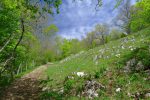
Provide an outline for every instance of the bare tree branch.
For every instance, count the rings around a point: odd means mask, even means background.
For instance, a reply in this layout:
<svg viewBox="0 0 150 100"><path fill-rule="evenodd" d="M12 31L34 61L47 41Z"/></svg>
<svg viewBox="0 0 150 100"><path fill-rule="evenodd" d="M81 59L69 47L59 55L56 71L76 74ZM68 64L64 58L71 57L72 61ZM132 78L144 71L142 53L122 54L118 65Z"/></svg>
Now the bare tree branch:
<svg viewBox="0 0 150 100"><path fill-rule="evenodd" d="M14 51L13 49L13 54L15 52L18 46L22 40L24 35L25 30L24 21L22 17L21 20L21 28L22 30L21 35L19 39L19 40L15 46Z"/></svg>
<svg viewBox="0 0 150 100"><path fill-rule="evenodd" d="M1 74L5 71L7 67L5 66L8 65L9 62L14 59L12 56L10 58L6 60L3 64L0 64L4 67L3 68L0 73Z"/></svg>
<svg viewBox="0 0 150 100"><path fill-rule="evenodd" d="M0 54L10 42L14 37L14 35L13 37L11 33L10 36L9 35L8 40L0 50Z"/></svg>

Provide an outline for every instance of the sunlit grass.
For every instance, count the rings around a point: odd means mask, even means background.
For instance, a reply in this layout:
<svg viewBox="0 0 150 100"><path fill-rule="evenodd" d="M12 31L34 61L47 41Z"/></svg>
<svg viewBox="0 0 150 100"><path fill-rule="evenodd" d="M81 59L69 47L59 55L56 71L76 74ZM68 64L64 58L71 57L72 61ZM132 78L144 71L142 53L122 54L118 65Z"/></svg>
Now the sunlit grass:
<svg viewBox="0 0 150 100"><path fill-rule="evenodd" d="M97 72L102 72L106 70L113 72L113 74L111 77L113 83L112 89L109 91L115 91L115 89L119 87L121 88L121 92L118 94L114 92L112 94L109 99L112 97L113 98L124 98L128 99L130 98L126 97L129 93L133 93L137 91L139 91L150 88L150 86L148 82L144 80L145 76L140 73L130 74L126 74L118 71L125 65L122 61L127 61L129 57L126 55L130 55L131 52L135 49L144 45L148 45L146 44L150 41L149 28L148 28L144 30L124 38L114 41L112 41L106 44L93 49L87 51L83 51L79 54L73 55L60 62L58 62L52 65L48 68L47 73L50 78L55 80L51 82L51 85L55 88L63 85L62 82L64 81L65 77L72 73L73 72L78 72L82 71L88 74L96 75L95 74L99 75L100 74L98 77L99 82L103 83L101 84L109 85L110 77L110 76L105 75ZM106 95L107 94L105 94L101 96L105 99Z"/></svg>

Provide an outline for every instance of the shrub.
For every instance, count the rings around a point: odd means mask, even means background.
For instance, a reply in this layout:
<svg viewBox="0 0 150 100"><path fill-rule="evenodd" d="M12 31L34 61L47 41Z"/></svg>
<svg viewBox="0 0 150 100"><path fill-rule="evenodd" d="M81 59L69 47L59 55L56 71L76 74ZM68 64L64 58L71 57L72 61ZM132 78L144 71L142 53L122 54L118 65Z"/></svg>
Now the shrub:
<svg viewBox="0 0 150 100"><path fill-rule="evenodd" d="M147 46L143 46L143 47L135 49L135 50L128 54L124 56L124 58L120 63L124 64L122 63L126 64L126 65L130 70L132 72L137 72L148 69L150 68L149 65L150 67L150 54L149 47Z"/></svg>

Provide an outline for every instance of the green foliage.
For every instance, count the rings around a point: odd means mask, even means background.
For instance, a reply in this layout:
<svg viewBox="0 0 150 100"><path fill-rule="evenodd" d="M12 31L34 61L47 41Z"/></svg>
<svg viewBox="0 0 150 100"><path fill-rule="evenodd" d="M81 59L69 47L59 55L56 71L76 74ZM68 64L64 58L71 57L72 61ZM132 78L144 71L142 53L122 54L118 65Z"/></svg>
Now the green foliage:
<svg viewBox="0 0 150 100"><path fill-rule="evenodd" d="M123 38L127 36L126 34L122 33L121 36L121 38Z"/></svg>
<svg viewBox="0 0 150 100"><path fill-rule="evenodd" d="M132 19L131 23L131 28L133 32L135 32L147 27L150 26L150 4L149 0L143 0L139 2L132 8L132 13L133 11L132 16L133 21Z"/></svg>
<svg viewBox="0 0 150 100"><path fill-rule="evenodd" d="M71 54L70 50L72 47L71 42L66 39L64 39L63 44L61 47L62 53L64 58L65 57L66 57Z"/></svg>
<svg viewBox="0 0 150 100"><path fill-rule="evenodd" d="M124 55L123 59L118 62L118 66L126 66L126 63L132 59L135 59L135 62L132 64L135 64L131 66L127 66L131 68L132 72L141 71L149 69L150 63L150 54L149 47L147 46L142 46L144 47L137 48L133 51L129 53ZM143 67L141 68L139 69L141 70L137 70L137 66L140 67L137 65L139 62L141 62L140 65L141 66Z"/></svg>
<svg viewBox="0 0 150 100"><path fill-rule="evenodd" d="M79 53L75 55L72 55L68 57L63 62L59 62L55 63L48 68L47 72L48 76L52 78L52 79L56 79L55 81L50 84L52 84L52 88L56 89L64 86L63 82L64 82L65 78L73 72L84 72L88 74L87 78L80 78L74 77L75 82L70 82L72 88L69 94L64 95L70 99L69 96L72 94L70 93L75 94L75 91L79 93L82 89L86 80L90 80L93 79L100 83L105 85L107 89L99 91L99 98L108 100L111 99L120 99L124 98L127 100L133 99L126 94L130 93L133 94L139 91L143 91L148 89L150 88L148 79L149 75L149 74L143 71L141 71L134 73L125 73L123 69L121 68L125 67L127 61L128 61L138 54L138 53L133 50L137 50L136 49L132 50L128 47L138 48L142 48L144 47L146 49L140 49L140 52L144 52L143 55L148 54L147 51L148 50L147 46L149 46L149 41L150 37L149 30L150 28L148 28L143 30L136 33L134 33L125 37L114 41L108 42L108 43L104 45L99 45L101 46L82 52L84 53ZM94 62L93 59L97 54L98 57L102 57L97 60L99 64L95 64L95 60ZM122 88L120 92L116 92L117 87L118 88ZM116 57L117 54L120 54L120 57ZM123 44L124 48L120 48ZM81 97L82 100L85 97ZM81 99L79 98L76 96L77 99ZM133 41L133 37L134 39L136 41ZM109 58L106 57L108 56ZM74 79L69 79L72 80Z"/></svg>
<svg viewBox="0 0 150 100"><path fill-rule="evenodd" d="M63 100L63 95L56 92L46 91L48 92L43 92L40 97L41 99L41 100L45 99L43 100L47 99L45 100L49 99L52 100L50 99Z"/></svg>
<svg viewBox="0 0 150 100"><path fill-rule="evenodd" d="M72 80L70 79L66 81L64 85L64 91L65 93L69 93L73 87L74 83L75 85L75 80Z"/></svg>
<svg viewBox="0 0 150 100"><path fill-rule="evenodd" d="M52 0L54 1L48 0L41 0L38 2L27 0L1 0L0 5L0 80L1 78L0 84L4 84L7 82L11 82L8 80L12 80L9 78L13 78L13 76L28 70L29 69L30 69L34 66L40 65L44 63L46 63L52 59L46 56L51 54L53 53L49 54L46 50L44 53L41 53L42 47L38 40L33 33L34 27L34 25L30 23L34 23L35 20L39 21L38 17L40 16L44 16L45 13L50 13L47 11L51 11L51 14L55 12L55 9L58 14L59 10L59 5L61 4L61 0ZM57 27L55 25L51 25L46 29L46 33L53 33L58 31ZM44 6L38 6L38 4L36 4L41 2L43 2ZM45 12L41 11L44 7L46 10ZM2 86L4 85L0 85L0 87Z"/></svg>
<svg viewBox="0 0 150 100"><path fill-rule="evenodd" d="M137 60L142 62L143 65L144 63L145 68L143 69L145 69L149 68L150 64L150 50L148 46L145 47L136 49L134 52L135 52L134 56Z"/></svg>
<svg viewBox="0 0 150 100"><path fill-rule="evenodd" d="M106 70L106 67L102 67L102 65L99 70L100 71L96 71L94 77L96 78L100 78Z"/></svg>
<svg viewBox="0 0 150 100"><path fill-rule="evenodd" d="M116 29L112 29L109 35L110 36L110 40L113 40L120 39L122 34L121 33L120 31Z"/></svg>
<svg viewBox="0 0 150 100"><path fill-rule="evenodd" d="M108 27L106 25L102 24L97 24L94 28L94 30L88 33L86 37L82 40L83 42L85 43L83 44L87 46L84 48L88 48L88 49L96 47L100 45L102 45L108 42L107 39Z"/></svg>
<svg viewBox="0 0 150 100"><path fill-rule="evenodd" d="M44 29L44 33L48 36L54 35L57 31L58 33L58 29L56 25L52 24L51 25Z"/></svg>

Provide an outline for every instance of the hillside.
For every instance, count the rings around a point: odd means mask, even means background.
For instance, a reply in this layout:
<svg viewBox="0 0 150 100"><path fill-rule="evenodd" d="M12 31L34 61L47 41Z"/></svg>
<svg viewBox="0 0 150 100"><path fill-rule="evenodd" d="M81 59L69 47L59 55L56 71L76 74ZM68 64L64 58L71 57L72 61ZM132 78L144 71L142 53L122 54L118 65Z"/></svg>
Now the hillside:
<svg viewBox="0 0 150 100"><path fill-rule="evenodd" d="M150 79L149 75L150 73L149 66L150 62L149 57L150 57L149 53L150 49L149 47L150 39L150 28L148 28L141 31L115 41L112 41L106 44L93 49L87 51L83 51L77 54L73 55L70 56L63 60L52 65L48 68L47 72L46 72L50 81L46 83L50 88L51 89L46 88L44 93L43 94L43 98L63 99L64 98L72 99L87 98L100 98L104 100L115 99L119 99L124 98L125 100L134 99L138 100L139 98L148 100L150 95ZM99 89L86 89L87 84L86 83L88 82L94 82L93 85L98 84ZM104 87L101 90L100 87ZM78 73L81 75L76 75ZM74 47L77 48L79 47ZM133 60L135 59L136 61ZM143 68L140 67L142 66Z"/></svg>
<svg viewBox="0 0 150 100"><path fill-rule="evenodd" d="M150 0L75 0L0 0L0 100L90 100L132 100L150 100Z"/></svg>

